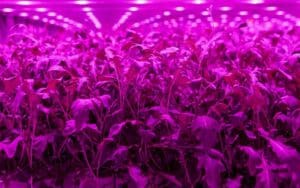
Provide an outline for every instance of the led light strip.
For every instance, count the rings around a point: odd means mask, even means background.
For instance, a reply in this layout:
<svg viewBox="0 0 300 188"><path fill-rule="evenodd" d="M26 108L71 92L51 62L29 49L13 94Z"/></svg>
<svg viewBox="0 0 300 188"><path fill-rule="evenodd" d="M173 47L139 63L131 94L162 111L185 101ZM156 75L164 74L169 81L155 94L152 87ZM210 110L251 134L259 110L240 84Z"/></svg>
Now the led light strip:
<svg viewBox="0 0 300 188"><path fill-rule="evenodd" d="M102 27L100 22L99 21L92 12L88 12L86 13L87 15L93 23L96 28L99 29Z"/></svg>
<svg viewBox="0 0 300 188"><path fill-rule="evenodd" d="M121 17L117 23L115 24L114 25L112 29L115 31L116 30L123 24L127 21L126 20L133 14L130 12L125 12Z"/></svg>

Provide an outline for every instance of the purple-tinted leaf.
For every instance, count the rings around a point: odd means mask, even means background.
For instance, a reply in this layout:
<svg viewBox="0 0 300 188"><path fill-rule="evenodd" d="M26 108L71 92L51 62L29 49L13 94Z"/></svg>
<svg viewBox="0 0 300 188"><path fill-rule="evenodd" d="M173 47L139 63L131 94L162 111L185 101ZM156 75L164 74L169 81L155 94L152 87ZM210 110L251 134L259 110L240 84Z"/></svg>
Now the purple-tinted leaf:
<svg viewBox="0 0 300 188"><path fill-rule="evenodd" d="M53 135L43 135L45 136L40 136L34 137L33 142L33 151L35 154L35 155L40 157L41 158L46 148L48 143L53 143L54 139Z"/></svg>
<svg viewBox="0 0 300 188"><path fill-rule="evenodd" d="M116 124L111 127L109 133L109 138L112 138L120 134L122 129L125 125L125 123L119 123L121 124Z"/></svg>
<svg viewBox="0 0 300 188"><path fill-rule="evenodd" d="M98 132L98 129L96 125L94 124L83 123L81 126L82 127L76 127L76 125L75 120L68 120L66 123L66 124L65 128L63 132L64 132L64 135L70 135L78 131L83 131L83 130L88 128L97 132Z"/></svg>
<svg viewBox="0 0 300 188"><path fill-rule="evenodd" d="M300 156L296 149L295 149L290 146L288 146L284 144L279 141L277 141L273 139L268 139L269 141L269 143L273 151L280 160L285 161L292 160L296 158L300 159L299 158Z"/></svg>
<svg viewBox="0 0 300 188"><path fill-rule="evenodd" d="M220 130L220 126L218 122L214 119L210 117L206 116L197 116L192 123L191 127L192 133L196 136L197 140L201 142L204 146L209 147L213 147L218 141L218 135Z"/></svg>
<svg viewBox="0 0 300 188"><path fill-rule="evenodd" d="M255 187L258 188L276 188L278 187L274 180L275 180L275 178L273 172L272 172L270 167L265 158L262 157L262 162L260 166L259 167L261 171L257 176L256 184Z"/></svg>
<svg viewBox="0 0 300 188"><path fill-rule="evenodd" d="M20 142L24 139L20 136L17 137L12 141L5 140L0 142L0 151L4 151L7 157L9 158L13 158L16 152L19 142Z"/></svg>
<svg viewBox="0 0 300 188"><path fill-rule="evenodd" d="M205 174L204 179L208 186L209 187L213 188L217 188L221 186L222 184L221 173L225 171L225 168L221 161L219 160L214 159L207 156L204 161Z"/></svg>
<svg viewBox="0 0 300 188"><path fill-rule="evenodd" d="M135 183L137 188L143 188L147 187L148 181L148 177L143 174L140 168L139 168L135 166L129 166L128 168L129 174L132 179Z"/></svg>
<svg viewBox="0 0 300 188"><path fill-rule="evenodd" d="M226 183L226 188L240 188L241 186L241 182L242 178L243 177L239 176L234 179L228 179Z"/></svg>
<svg viewBox="0 0 300 188"><path fill-rule="evenodd" d="M260 158L260 154L255 150L251 147L247 146L241 146L239 147L241 151L245 152L248 156L247 166L249 171L250 175L255 175L257 170L256 169L261 160Z"/></svg>

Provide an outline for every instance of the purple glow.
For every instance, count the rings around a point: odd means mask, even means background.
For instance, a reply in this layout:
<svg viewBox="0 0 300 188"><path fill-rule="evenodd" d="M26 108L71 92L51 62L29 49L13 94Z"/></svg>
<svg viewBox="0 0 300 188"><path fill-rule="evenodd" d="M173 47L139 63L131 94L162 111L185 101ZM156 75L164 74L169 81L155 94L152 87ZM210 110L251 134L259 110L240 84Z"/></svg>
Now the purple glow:
<svg viewBox="0 0 300 188"><path fill-rule="evenodd" d="M135 3L138 4L146 4L147 2L147 0L135 0Z"/></svg>
<svg viewBox="0 0 300 188"><path fill-rule="evenodd" d="M130 11L134 12L139 10L138 7L130 7L129 10Z"/></svg>
<svg viewBox="0 0 300 188"><path fill-rule="evenodd" d="M300 188L300 19L299 2L291 0L148 0L39 0L35 1L1 0L0 5L0 176L0 188L47 188L119 188L123 187L134 188L277 188Z"/></svg>
<svg viewBox="0 0 300 188"><path fill-rule="evenodd" d="M63 16L62 15L58 15L56 18L56 19L61 20L63 19Z"/></svg>
<svg viewBox="0 0 300 188"><path fill-rule="evenodd" d="M38 12L47 12L47 8L41 7L34 9Z"/></svg>
<svg viewBox="0 0 300 188"><path fill-rule="evenodd" d="M17 1L17 2L18 5L22 5L27 6L35 4L31 1Z"/></svg>
<svg viewBox="0 0 300 188"><path fill-rule="evenodd" d="M85 7L81 9L85 12L89 12L92 11L92 8L88 7Z"/></svg>
<svg viewBox="0 0 300 188"><path fill-rule="evenodd" d="M56 13L54 12L49 12L46 14L50 17L55 17L56 15Z"/></svg>
<svg viewBox="0 0 300 188"><path fill-rule="evenodd" d="M253 4L260 4L264 3L264 0L248 0L248 3Z"/></svg>
<svg viewBox="0 0 300 188"><path fill-rule="evenodd" d="M175 7L175 10L179 12L181 12L185 10L185 8L181 6L177 7Z"/></svg>
<svg viewBox="0 0 300 188"><path fill-rule="evenodd" d="M27 17L28 15L28 13L26 12L21 12L19 15L22 17Z"/></svg>
<svg viewBox="0 0 300 188"><path fill-rule="evenodd" d="M10 13L14 11L14 9L10 8L3 8L2 11L6 13Z"/></svg>
<svg viewBox="0 0 300 188"><path fill-rule="evenodd" d="M205 0L194 0L194 3L197 4L204 4L205 2Z"/></svg>
<svg viewBox="0 0 300 188"><path fill-rule="evenodd" d="M39 20L41 18L37 15L35 15L31 18L33 18L33 20Z"/></svg>
<svg viewBox="0 0 300 188"><path fill-rule="evenodd" d="M88 12L87 14L88 16L91 20L96 28L99 29L101 28L101 23L99 21L92 12Z"/></svg>
<svg viewBox="0 0 300 188"><path fill-rule="evenodd" d="M80 5L87 5L91 3L87 0L77 0L73 3Z"/></svg>
<svg viewBox="0 0 300 188"><path fill-rule="evenodd" d="M50 20L47 18L43 18L42 21L46 23Z"/></svg>
<svg viewBox="0 0 300 188"><path fill-rule="evenodd" d="M165 16L170 16L171 14L171 12L169 11L164 11L163 14Z"/></svg>

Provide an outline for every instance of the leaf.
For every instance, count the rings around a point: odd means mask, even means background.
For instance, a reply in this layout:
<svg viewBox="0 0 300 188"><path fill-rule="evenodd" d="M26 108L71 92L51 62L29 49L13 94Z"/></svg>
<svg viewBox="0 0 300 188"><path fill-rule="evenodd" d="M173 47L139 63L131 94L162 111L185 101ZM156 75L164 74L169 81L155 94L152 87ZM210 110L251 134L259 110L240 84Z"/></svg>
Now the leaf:
<svg viewBox="0 0 300 188"><path fill-rule="evenodd" d="M47 135L42 135L34 137L32 147L34 154L35 158L36 157L42 158L42 156L46 148L48 143L53 143L54 139L54 135L49 134Z"/></svg>
<svg viewBox="0 0 300 188"><path fill-rule="evenodd" d="M4 79L3 78L4 89L5 87L5 92L10 93L14 92L17 87L18 89L19 84L20 86L21 81L19 76L14 76L16 77L12 77Z"/></svg>
<svg viewBox="0 0 300 188"><path fill-rule="evenodd" d="M300 102L296 97L292 96L284 96L280 98L280 101L284 104L291 108L297 108L299 106Z"/></svg>
<svg viewBox="0 0 300 188"><path fill-rule="evenodd" d="M242 187L241 182L242 178L243 177L239 176L233 179L228 179L226 183L226 188L238 188Z"/></svg>
<svg viewBox="0 0 300 188"><path fill-rule="evenodd" d="M125 124L126 123L119 123L121 124L116 124L111 127L109 133L109 138L112 138L120 134L122 129Z"/></svg>
<svg viewBox="0 0 300 188"><path fill-rule="evenodd" d="M103 106L107 109L110 107L111 101L111 96L109 95L103 95L99 97L101 98L100 99L102 102Z"/></svg>
<svg viewBox="0 0 300 188"><path fill-rule="evenodd" d="M281 142L271 138L270 137L268 133L269 132L264 131L263 129L259 129L259 131L262 137L267 140L271 148L274 153L278 158L279 159L286 162L290 160L296 159L300 157L300 156L296 149L290 146L288 146Z"/></svg>
<svg viewBox="0 0 300 188"><path fill-rule="evenodd" d="M291 124L293 125L292 127L294 135L296 134L300 127L300 108L297 108L299 109L294 110L292 114L291 120Z"/></svg>
<svg viewBox="0 0 300 188"><path fill-rule="evenodd" d="M96 132L99 132L97 127L96 124L94 124L82 123L80 127L77 127L76 125L76 121L73 119L67 121L64 129L63 132L64 135L67 136L74 134L75 132L79 132L89 128L90 129Z"/></svg>
<svg viewBox="0 0 300 188"><path fill-rule="evenodd" d="M17 93L15 98L12 104L11 105L11 106L13 113L17 113L18 112L21 105L25 96L26 96L26 92L25 94L21 89L20 87L18 90L17 88Z"/></svg>
<svg viewBox="0 0 300 188"><path fill-rule="evenodd" d="M0 143L0 151L4 151L8 158L13 158L16 152L19 142L20 142L24 139L23 138L19 136L17 137L11 142L7 141L9 140L5 140L1 142Z"/></svg>
<svg viewBox="0 0 300 188"><path fill-rule="evenodd" d="M114 139L106 138L99 144L98 145L97 150L98 148L97 155L95 158L95 163L97 166L97 168L101 167L105 162L112 159L111 157L114 156L116 160L119 156L120 157L126 153L125 148L122 147L122 146L116 150L116 145L113 140Z"/></svg>
<svg viewBox="0 0 300 188"><path fill-rule="evenodd" d="M271 169L269 165L264 157L262 157L262 162L260 166L258 167L262 170L261 171L257 176L257 180L256 183L255 188L276 188L278 187L274 180L275 180L275 178Z"/></svg>
<svg viewBox="0 0 300 188"><path fill-rule="evenodd" d="M84 125L84 124L88 123L89 119L90 111L95 111L94 106L94 104L97 104L100 108L100 105L97 99L93 98L91 99L78 99L74 101L71 107L73 116L75 121L76 127L77 129L81 129Z"/></svg>
<svg viewBox="0 0 300 188"><path fill-rule="evenodd" d="M171 175L161 172L159 172L158 175L166 179L178 187L182 187L182 184L175 176Z"/></svg>
<svg viewBox="0 0 300 188"><path fill-rule="evenodd" d="M248 146L240 146L239 149L244 152L248 155L248 159L247 164L250 175L254 176L255 174L256 176L256 172L257 170L256 169L261 160L260 158L260 154L255 150L252 147Z"/></svg>
<svg viewBox="0 0 300 188"><path fill-rule="evenodd" d="M119 146L113 153L111 158L116 165L116 166L120 166L123 163L128 160L128 153L129 155L128 147L124 146Z"/></svg>
<svg viewBox="0 0 300 188"><path fill-rule="evenodd" d="M128 166L128 168L129 174L132 179L135 183L137 187L138 188L146 188L148 183L148 178L145 176L143 174L140 168L139 168L135 166Z"/></svg>
<svg viewBox="0 0 300 188"><path fill-rule="evenodd" d="M206 158L205 156L205 164L204 162L205 170L205 174L204 179L208 186L208 187L212 188L216 188L221 187L222 183L221 178L221 173L225 171L225 167L224 166L220 160L217 160L207 156Z"/></svg>
<svg viewBox="0 0 300 188"><path fill-rule="evenodd" d="M279 159L283 161L287 161L299 158L300 156L296 149L286 145L280 142L269 138L268 140L271 147L273 151Z"/></svg>
<svg viewBox="0 0 300 188"><path fill-rule="evenodd" d="M216 145L218 141L218 136L220 129L219 123L214 119L210 117L206 116L197 116L192 123L191 128L192 133L196 136L196 139L202 143L205 147L212 147Z"/></svg>

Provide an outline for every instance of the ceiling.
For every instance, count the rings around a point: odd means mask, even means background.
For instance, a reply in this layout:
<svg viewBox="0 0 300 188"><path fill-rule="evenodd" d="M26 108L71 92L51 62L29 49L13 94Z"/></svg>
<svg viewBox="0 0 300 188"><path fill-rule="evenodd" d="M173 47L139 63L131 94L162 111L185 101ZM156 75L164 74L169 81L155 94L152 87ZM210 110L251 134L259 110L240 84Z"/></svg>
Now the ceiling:
<svg viewBox="0 0 300 188"><path fill-rule="evenodd" d="M133 25L137 27L143 24L149 24L166 19L180 17L195 19L199 18L204 19L211 14L216 21L226 14L229 18L238 16L241 17L245 16L250 17L279 17L293 21L298 24L300 24L299 20L300 0L233 0L229 1L221 0L132 0L41 0L22 1L14 0L2 0L0 3L0 13L7 19L13 19L18 22L34 23L38 23L42 25L52 25L66 28L79 27L85 27L93 29L100 32L107 32L116 31ZM207 11L210 7L211 13Z"/></svg>

